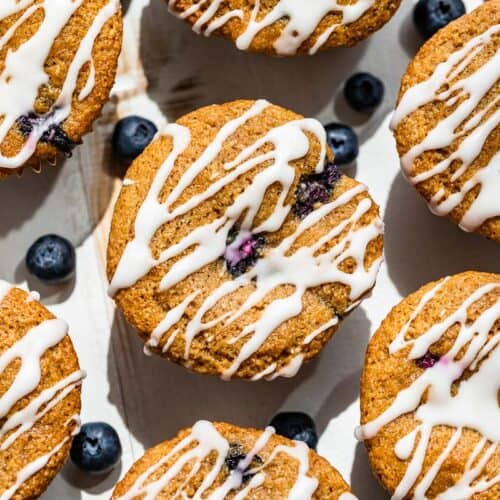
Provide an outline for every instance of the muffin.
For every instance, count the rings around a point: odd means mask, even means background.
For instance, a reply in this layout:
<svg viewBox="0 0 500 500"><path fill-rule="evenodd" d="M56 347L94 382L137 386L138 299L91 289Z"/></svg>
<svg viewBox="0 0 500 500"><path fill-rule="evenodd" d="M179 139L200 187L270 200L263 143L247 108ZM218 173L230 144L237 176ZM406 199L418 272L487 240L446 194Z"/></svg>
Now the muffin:
<svg viewBox="0 0 500 500"><path fill-rule="evenodd" d="M107 272L111 283L109 292L128 321L136 328L148 349L197 372L252 380L295 375L302 363L316 355L335 331L338 323L373 286L382 257L383 227L377 208L364 186L340 173L334 165L321 124L264 101L239 101L202 108L183 117L166 129L129 168L126 176L130 181L122 190L114 210L107 256Z"/></svg>
<svg viewBox="0 0 500 500"><path fill-rule="evenodd" d="M335 0L326 0L307 2L301 2L286 0L253 1L247 0L212 0L208 2L195 0L167 0L170 12L192 24L195 32L208 36L212 34L220 35L234 42L239 49L266 53L272 55L287 56L297 54L313 54L320 50L341 46L351 46L364 39L382 27L393 15L399 6L401 0L357 0L346 2Z"/></svg>
<svg viewBox="0 0 500 500"><path fill-rule="evenodd" d="M500 0L491 0L442 29L425 44L411 63L403 77L398 104L393 117L392 125L404 175L427 201L432 212L438 215L447 216L464 230L477 232L500 243L500 102L498 98L500 90Z"/></svg>
<svg viewBox="0 0 500 500"><path fill-rule="evenodd" d="M361 425L356 435L365 441L372 469L384 487L397 499L423 498L493 500L500 498L500 412L498 394L500 383L500 275L469 271L428 284L406 298L391 311L369 343L361 383Z"/></svg>
<svg viewBox="0 0 500 500"><path fill-rule="evenodd" d="M305 443L288 439L275 434L273 428L269 427L264 431L238 427L230 424L199 421L191 429L183 430L173 439L162 443L148 450L140 460L136 462L115 489L111 499L118 500L146 498L165 499L178 498L270 499L287 498L301 500L313 499L346 500L354 498L349 487L338 472L324 459L308 448Z"/></svg>
<svg viewBox="0 0 500 500"><path fill-rule="evenodd" d="M58 155L70 155L75 145L81 142L82 136L91 129L93 122L108 98L115 76L122 35L120 0L85 0L78 2L71 0L41 1L4 2L0 9L0 113L2 119L0 127L0 179L14 172L21 172L23 165L39 169L43 159L55 165Z"/></svg>
<svg viewBox="0 0 500 500"><path fill-rule="evenodd" d="M47 487L62 466L68 456L73 433L78 432L80 407L80 384L85 375L79 368L78 360L67 332L66 322L56 318L36 300L37 296L14 287L0 280L0 488L0 499L17 499L38 498Z"/></svg>

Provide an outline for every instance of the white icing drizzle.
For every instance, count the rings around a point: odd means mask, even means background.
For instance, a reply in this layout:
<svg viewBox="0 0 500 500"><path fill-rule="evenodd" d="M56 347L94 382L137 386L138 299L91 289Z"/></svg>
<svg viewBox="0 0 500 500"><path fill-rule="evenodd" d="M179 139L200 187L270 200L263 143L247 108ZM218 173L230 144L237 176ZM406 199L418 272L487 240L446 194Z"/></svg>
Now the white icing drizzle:
<svg viewBox="0 0 500 500"><path fill-rule="evenodd" d="M481 186L479 194L468 209L460 222L460 227L466 231L473 231L487 220L500 215L500 153L495 154L486 165L472 175L468 175L469 168L479 156L487 139L500 123L500 96L496 96L478 112L478 107L500 78L500 51L498 47L500 24L496 24L480 35L471 39L460 49L455 52L445 61L439 64L428 79L410 88L403 96L394 114L391 126L395 130L403 119L423 105L438 101L445 103L449 109L447 116L428 132L422 142L412 147L401 159L402 169L409 180L415 185L425 181L446 171L458 161L460 166L451 177L451 182L455 187L447 197L444 189L439 190L428 203L430 208L436 215L447 215L461 204L469 193L476 187ZM414 161L425 152L451 147L456 141L460 141L453 152L446 158L428 170L419 174L413 174ZM466 77L464 72L481 51L493 43L497 51L487 62Z"/></svg>
<svg viewBox="0 0 500 500"><path fill-rule="evenodd" d="M287 497L290 500L306 500L311 499L318 486L318 480L308 475L309 469L309 449L304 442L294 442L292 446L280 445L274 447L268 459L260 466L250 469L253 460L265 447L274 433L274 429L269 427L259 436L252 448L238 464L236 468L228 473L225 481L206 496L225 467L225 460L230 450L230 444L209 421L199 421L193 427L189 435L182 440L167 454L144 471L125 494L119 497L120 500L131 500L140 497L146 500L154 500L183 470L186 475L185 479L173 494L172 498L189 498L195 500L205 499L210 500L224 500L229 493L242 487L244 483L244 475L250 473L255 475L242 490L234 496L235 500L242 500L265 482L266 469L275 459L278 454L285 454L298 463L297 477ZM194 494L188 497L184 490L190 485L191 479L197 474L203 463L215 453L215 461L204 477ZM159 476L158 471L173 458L173 463ZM155 474L155 480L150 479Z"/></svg>
<svg viewBox="0 0 500 500"><path fill-rule="evenodd" d="M0 75L0 145L10 130L14 126L18 119L32 112L40 87L50 82L44 66L53 44L63 28L82 4L84 0L45 0L35 3L35 0L2 0L0 7L0 20L19 12L20 16L0 39L0 49L4 48L20 26L38 10L43 10L43 19L37 31L14 51L9 51L5 59L5 65ZM60 94L43 120L33 124L33 128L19 152L15 156L7 157L0 154L0 168L12 169L20 167L34 154L38 142L42 136L52 125L61 123L69 116L79 74L86 63L90 63L91 69L86 83L79 95L80 100L86 99L94 88L95 78L92 59L92 51L95 40L108 20L120 10L120 0L110 0L97 14L87 33L81 41L69 68Z"/></svg>
<svg viewBox="0 0 500 500"><path fill-rule="evenodd" d="M8 390L0 396L0 421L4 421L0 427L0 452L7 450L20 436L31 429L35 424L39 420L69 395L82 381L85 376L85 372L78 370L72 373L52 386L42 391L24 407L9 415L16 404L35 390L41 382L41 359L48 350L61 342L67 334L67 324L58 318L44 321L31 329L19 340L0 355L0 376L4 373L8 366L17 359L22 362ZM14 484L0 495L0 500L11 498L14 494L28 479L41 470L70 438L66 437L49 452L37 458L22 469L18 474ZM12 287L8 283L0 281L0 297ZM25 302L31 302L34 298L33 294L29 294ZM66 425L76 419L78 428L79 422L76 415Z"/></svg>
<svg viewBox="0 0 500 500"><path fill-rule="evenodd" d="M315 0L309 3L302 0L277 0L275 6L265 15L261 14L261 0L255 0L255 4L249 17L240 9L234 9L222 15L218 15L219 8L228 4L223 0L198 0L190 7L182 11L175 10L179 0L169 0L169 9L181 19L185 19L207 7L193 25L193 30L198 33L202 33L207 36L234 18L240 19L245 25L236 42L238 48L244 50L248 49L257 35L264 29L271 26L281 20L286 20L286 25L281 34L274 44L275 52L280 55L290 55L295 54L304 42L315 33L322 20L329 14L338 14L342 16L339 22L326 28L319 36L314 46L309 49L309 54L314 54L327 42L329 38L339 26L349 24L358 20L374 5L376 0L358 0L354 3L348 3L337 0Z"/></svg>
<svg viewBox="0 0 500 500"><path fill-rule="evenodd" d="M112 296L121 289L131 287L157 265L178 258L161 281L159 290L164 292L203 267L225 255L228 234L239 220L241 230L256 234L277 231L283 224L291 209L290 205L285 204L296 175L292 162L305 156L310 148L310 140L306 133L313 134L322 145L316 171L322 171L326 156L325 132L320 123L312 119L297 120L275 128L239 153L235 159L225 165L225 174L214 182L204 191L172 209L179 197L191 183L219 154L225 141L240 127L266 109L269 103L261 100L237 118L225 124L212 142L184 173L163 204L158 201L159 195L179 156L190 144L190 130L175 124L167 126L164 133L172 138L172 151L157 172L144 201L138 211L134 225L134 238L126 245L108 290ZM353 213L311 246L291 250L301 235L336 209L343 206L367 190L363 185L357 185L331 202L320 206L304 218L293 233L259 259L253 268L237 278L225 282L203 299L199 297L201 290L195 290L179 304L171 309L153 332L147 347L157 347L168 332L168 340L163 349L165 353L180 332L178 325L187 309L197 300L202 302L194 316L183 329L186 344L185 359L189 358L191 343L196 336L220 323L231 324L262 301L276 288L285 285L293 285L294 290L289 296L273 301L263 308L259 320L243 328L238 336L227 341L232 345L244 341L237 357L224 373L223 378L227 379L234 375L242 364L257 351L277 328L302 312L302 298L308 289L329 283L342 283L350 287L350 299L356 301L373 286L382 259L378 259L366 270L364 262L367 245L384 231L379 218L366 225L359 227L359 220L372 208L372 201L366 197L359 201ZM244 190L218 219L194 229L179 242L164 250L157 260L153 257L149 246L152 237L161 226L196 207L242 175L267 161L270 165L255 176L251 184ZM255 289L241 306L207 322L202 319L223 298L248 285ZM282 188L275 210L255 229L252 224L269 187L278 182ZM296 370L303 358L301 351L287 368L275 366L280 375L288 376ZM306 339L305 344L338 321L332 311L333 318ZM339 265L350 257L357 265L352 273L340 271ZM341 236L340 241L323 253L317 254L326 244ZM274 149L264 153L257 153L265 144L272 144ZM184 250L195 247L190 254L179 257Z"/></svg>
<svg viewBox="0 0 500 500"><path fill-rule="evenodd" d="M500 473L487 479L478 479L486 464L499 448L500 438L500 410L497 399L500 383L500 331L497 326L500 319L500 280L489 283L478 288L452 313L414 339L405 339L405 335L415 319L435 297L448 280L443 280L422 297L414 312L389 347L390 354L394 354L405 348L410 347L408 359L419 359L452 327L457 328L456 338L450 350L431 367L427 369L406 388L401 390L388 408L376 418L356 430L357 439L371 439L386 425L403 415L413 411L419 424L414 430L399 440L394 449L396 456L401 460L410 460L406 471L392 498L396 500L405 498L414 487L413 499L426 500L426 494L447 458L451 455L461 436L463 429L472 429L483 435L469 457L461 478L453 485L434 498L441 500L469 499L476 493L485 491L500 482ZM435 426L448 426L456 430L439 456L419 481L432 432ZM487 295L496 293L497 300L473 321L467 319L468 312L472 306ZM460 379L466 370L474 371L468 378ZM460 381L454 396L451 390L455 381ZM421 403L425 393L426 401Z"/></svg>

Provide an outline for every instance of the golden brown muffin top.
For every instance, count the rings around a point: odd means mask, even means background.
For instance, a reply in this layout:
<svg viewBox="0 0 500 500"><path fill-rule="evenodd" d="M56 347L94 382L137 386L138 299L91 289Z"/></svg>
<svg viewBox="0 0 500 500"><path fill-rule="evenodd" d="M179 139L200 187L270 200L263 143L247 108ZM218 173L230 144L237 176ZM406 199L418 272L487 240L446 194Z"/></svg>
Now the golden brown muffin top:
<svg viewBox="0 0 500 500"><path fill-rule="evenodd" d="M129 322L136 328L149 349L197 372L250 379L293 375L304 361L320 351L341 317L347 314L373 286L382 255L382 227L377 208L364 186L336 171L326 146L325 133L320 123L263 101L240 101L198 109L169 126L132 165L114 211L108 250L108 272L111 293Z"/></svg>
<svg viewBox="0 0 500 500"><path fill-rule="evenodd" d="M78 430L80 407L80 384L85 374L79 368L78 361L67 331L66 322L56 318L36 300L36 296L0 281L0 497L18 500L38 497L47 487L67 458L73 433Z"/></svg>
<svg viewBox="0 0 500 500"><path fill-rule="evenodd" d="M255 429L241 428L230 424L199 421L190 429L183 430L173 439L162 443L148 450L140 460L136 462L115 489L112 500L129 500L143 498L146 493L160 500L166 500L183 494L190 498L206 498L262 500L285 498L324 500L351 499L349 487L338 472L324 459L308 448L305 443L290 440L274 433L272 428L261 431Z"/></svg>
<svg viewBox="0 0 500 500"><path fill-rule="evenodd" d="M316 51L338 46L351 46L382 27L392 16L399 6L401 0L319 0L298 2L294 0L212 0L208 2L200 2L196 0L167 0L170 10L181 19L185 19L193 25L194 31L206 35L219 34L235 42L238 48L282 56L299 53L314 54Z"/></svg>
<svg viewBox="0 0 500 500"><path fill-rule="evenodd" d="M498 397L500 382L500 275L470 271L449 277L426 285L405 299L391 311L369 343L361 384L361 427L358 431L358 437L365 439L372 468L383 485L397 498L471 498L475 500L495 500L500 496L500 409Z"/></svg>
<svg viewBox="0 0 500 500"><path fill-rule="evenodd" d="M432 212L448 216L465 231L475 231L500 243L500 130L500 0L491 0L442 29L425 44L410 64L402 81L399 99L392 123L403 170L407 178L427 201Z"/></svg>
<svg viewBox="0 0 500 500"><path fill-rule="evenodd" d="M58 154L70 155L73 148L90 129L94 120L107 100L114 80L122 36L121 9L119 0L84 0L79 2L71 0L4 0L0 5L0 178L20 169L26 164L38 168L42 159L54 163Z"/></svg>

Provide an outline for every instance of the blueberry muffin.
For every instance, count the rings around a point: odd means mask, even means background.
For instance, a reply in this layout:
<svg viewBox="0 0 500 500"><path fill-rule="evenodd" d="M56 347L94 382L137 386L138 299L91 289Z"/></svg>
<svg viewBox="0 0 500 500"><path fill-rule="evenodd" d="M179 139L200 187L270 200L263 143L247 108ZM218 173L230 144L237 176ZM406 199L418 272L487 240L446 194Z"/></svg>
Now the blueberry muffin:
<svg viewBox="0 0 500 500"><path fill-rule="evenodd" d="M120 0L60 0L56 2L48 0L4 0L0 9L0 179L23 168L26 164L38 170L43 159L55 165L58 155L70 155L73 148L89 130L108 98L115 76L118 56L120 51L122 30Z"/></svg>
<svg viewBox="0 0 500 500"><path fill-rule="evenodd" d="M350 493L350 489L339 473L324 459L308 448L306 444L276 435L270 426L264 431L238 427L228 424L199 421L191 429L183 430L173 439L162 443L148 450L140 460L136 462L115 489L112 500L129 500L143 498L167 499L176 498L205 498L262 500L266 499L329 500L351 500L357 498Z"/></svg>
<svg viewBox="0 0 500 500"><path fill-rule="evenodd" d="M371 466L383 486L397 499L456 499L495 500L500 498L500 413L498 394L500 383L500 275L469 271L428 284L406 298L391 311L369 343L361 383L361 426L357 431L358 438L365 440Z"/></svg>
<svg viewBox="0 0 500 500"><path fill-rule="evenodd" d="M186 20L192 25L195 32L208 36L213 33L224 37L234 42L239 49L266 53L272 55L287 56L299 53L314 54L319 50L340 46L351 46L364 39L387 23L399 6L401 0L356 0L352 1L324 0L307 1L283 0L252 1L248 0L167 0L170 11L180 18Z"/></svg>
<svg viewBox="0 0 500 500"><path fill-rule="evenodd" d="M475 231L500 243L500 100L500 0L490 0L468 14L451 23L440 31L425 44L411 63L403 77L398 104L393 117L392 124L404 175L426 200L433 213L448 217L466 231Z"/></svg>
<svg viewBox="0 0 500 500"><path fill-rule="evenodd" d="M18 500L39 497L62 466L68 456L73 434L78 431L80 407L80 384L85 374L81 370L64 321L57 319L42 305L38 302L36 294L26 292L0 280L0 498Z"/></svg>
<svg viewBox="0 0 500 500"><path fill-rule="evenodd" d="M303 362L317 354L336 330L339 320L349 312L373 286L381 260L383 227L377 209L364 186L337 171L326 145L325 132L320 123L263 101L238 101L199 109L170 125L131 166L114 211L107 256L110 293L129 322L136 328L149 350L195 371L230 378L260 379L294 375Z"/></svg>

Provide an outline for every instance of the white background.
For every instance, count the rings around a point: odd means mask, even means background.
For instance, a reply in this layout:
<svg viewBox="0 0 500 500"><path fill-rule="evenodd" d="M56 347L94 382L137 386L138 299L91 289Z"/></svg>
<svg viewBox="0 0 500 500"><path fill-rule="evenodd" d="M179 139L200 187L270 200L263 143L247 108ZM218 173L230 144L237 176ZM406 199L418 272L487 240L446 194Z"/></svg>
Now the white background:
<svg viewBox="0 0 500 500"><path fill-rule="evenodd" d="M41 291L42 301L70 324L70 331L82 364L89 374L83 386L83 421L106 420L118 430L124 450L122 466L105 478L96 479L80 473L69 463L42 498L46 499L70 499L109 498L112 487L144 449L174 435L181 428L192 425L197 419L224 420L245 426L264 427L275 413L284 409L308 411L316 420L321 436L318 451L332 462L351 484L360 499L379 500L387 497L370 474L363 446L354 440L353 431L358 422L358 380L368 339L390 308L420 285L444 275L470 269L500 272L499 246L472 234L464 234L449 221L431 215L415 191L405 183L400 173L394 143L387 126L402 74L420 42L410 20L412 2L406 2L387 27L354 48L333 50L310 57L279 59L239 52L224 40L198 38L188 27L168 14L164 1L156 0L145 10L141 28L141 56L150 82L150 94L171 120L202 105L242 98L264 98L325 122L337 120L356 126L362 147L358 162L346 172L368 185L375 200L381 205L386 225L386 259L372 295L344 323L318 359L308 365L293 379L256 383L226 382L189 373L163 360L143 356L142 344L113 307L105 292L104 257L112 203L121 182L116 176L117 162L109 153L109 135L114 112L110 104L92 132L63 168L47 168L40 176L27 171L21 179L12 178L0 184L0 201L4 212L0 220L1 251L0 277ZM39 236L53 231L70 238L77 247L78 261L76 281L63 288L47 288L29 279L23 264L27 247ZM369 118L349 112L341 94L343 80L357 70L367 70L381 77L387 88L383 106Z"/></svg>

